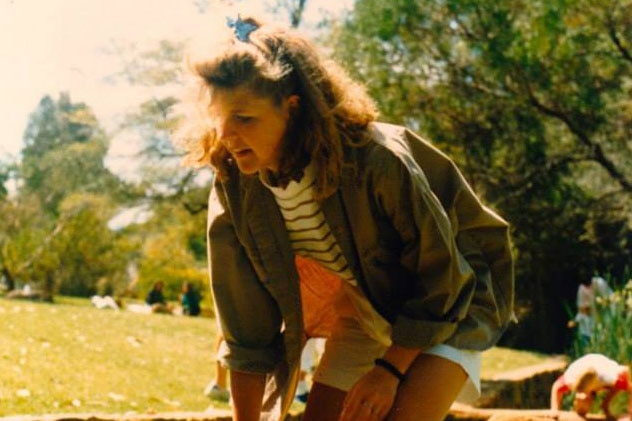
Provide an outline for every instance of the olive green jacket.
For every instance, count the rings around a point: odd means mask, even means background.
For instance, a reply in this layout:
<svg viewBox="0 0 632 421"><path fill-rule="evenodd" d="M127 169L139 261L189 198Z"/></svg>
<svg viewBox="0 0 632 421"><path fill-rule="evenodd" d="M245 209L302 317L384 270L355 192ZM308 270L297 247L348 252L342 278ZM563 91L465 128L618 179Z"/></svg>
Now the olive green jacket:
<svg viewBox="0 0 632 421"><path fill-rule="evenodd" d="M400 346L426 349L441 342L458 348L482 350L494 345L512 318L514 297L513 268L507 223L481 204L452 161L424 140L403 127L374 123L370 127L373 142L346 150L346 161L337 192L320 203L324 215L363 292L380 314L392 324L392 341ZM273 419L284 413L291 402L299 364L303 331L299 283L292 250L282 217L272 194L255 175L242 175L236 169L225 182L216 181L209 202L209 249L212 289L220 325L226 344L221 357L229 369L270 374L264 419Z"/></svg>

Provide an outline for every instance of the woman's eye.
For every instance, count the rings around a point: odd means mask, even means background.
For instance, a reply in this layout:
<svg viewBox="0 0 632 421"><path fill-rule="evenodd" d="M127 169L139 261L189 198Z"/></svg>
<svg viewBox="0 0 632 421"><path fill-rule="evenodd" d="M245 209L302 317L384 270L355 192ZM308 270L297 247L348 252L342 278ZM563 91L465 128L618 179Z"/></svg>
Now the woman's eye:
<svg viewBox="0 0 632 421"><path fill-rule="evenodd" d="M253 117L252 116L242 115L236 115L235 118L238 122L243 123L248 123L252 121L253 119Z"/></svg>

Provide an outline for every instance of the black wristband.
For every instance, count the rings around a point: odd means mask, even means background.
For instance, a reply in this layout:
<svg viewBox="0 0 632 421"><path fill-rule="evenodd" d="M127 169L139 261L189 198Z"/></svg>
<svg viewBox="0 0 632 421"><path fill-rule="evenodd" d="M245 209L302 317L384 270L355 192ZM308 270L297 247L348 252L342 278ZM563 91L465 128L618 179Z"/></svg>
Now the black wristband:
<svg viewBox="0 0 632 421"><path fill-rule="evenodd" d="M382 358L377 358L374 362L376 366L379 366L385 369L394 376L401 382L405 379L405 375L400 371L392 364L388 361Z"/></svg>

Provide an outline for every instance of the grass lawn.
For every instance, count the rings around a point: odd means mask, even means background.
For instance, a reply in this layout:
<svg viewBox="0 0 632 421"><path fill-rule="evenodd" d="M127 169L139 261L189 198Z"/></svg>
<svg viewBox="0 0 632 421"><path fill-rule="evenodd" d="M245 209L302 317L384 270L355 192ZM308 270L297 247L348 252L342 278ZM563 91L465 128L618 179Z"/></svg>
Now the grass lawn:
<svg viewBox="0 0 632 421"><path fill-rule="evenodd" d="M36 303L0 298L0 416L29 414L34 415L53 413L142 413L180 411L204 411L211 403L203 394L204 387L214 375L213 343L215 332L214 319L138 314L126 311L99 310L90 306L89 300L59 297L54 304ZM485 353L483 359L483 377L544 361L548 356L521 351L495 348Z"/></svg>
<svg viewBox="0 0 632 421"><path fill-rule="evenodd" d="M0 415L94 412L113 413L186 410L201 411L208 407L209 401L203 394L203 389L214 373L213 354L214 320L207 318L195 318L153 314L140 314L124 311L101 310L91 307L89 300L72 300L60 298L56 304L34 303L0 299L1 338L0 345Z"/></svg>

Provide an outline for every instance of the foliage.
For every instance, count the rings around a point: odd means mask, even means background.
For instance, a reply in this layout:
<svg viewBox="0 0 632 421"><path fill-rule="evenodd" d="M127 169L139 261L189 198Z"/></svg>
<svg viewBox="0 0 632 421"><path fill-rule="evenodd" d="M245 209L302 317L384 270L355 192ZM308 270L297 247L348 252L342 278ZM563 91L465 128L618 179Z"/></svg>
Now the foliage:
<svg viewBox="0 0 632 421"><path fill-rule="evenodd" d="M131 85L137 85L149 87L155 87L169 85L178 80L180 73L180 66L183 56L183 50L184 46L183 41L161 40L155 49L139 50L137 46L133 44L125 46L115 44L107 53L118 56L121 60L121 70L115 74L109 76L107 79L112 83L122 80Z"/></svg>
<svg viewBox="0 0 632 421"><path fill-rule="evenodd" d="M4 277L10 289L18 287L34 278L33 273L33 262L43 263L48 257L44 257L47 241L47 233L50 226L48 219L43 217L39 209L39 201L34 195L25 195L14 199L6 198L0 202L0 212L3 216L0 220L0 266Z"/></svg>
<svg viewBox="0 0 632 421"><path fill-rule="evenodd" d="M564 313L560 303L571 297L581 277L608 268L619 273L632 256L628 215L632 210L632 149L629 143L632 128L630 115L632 24L632 0L597 2L588 1L460 0L390 1L358 0L352 13L333 32L331 42L336 56L357 77L365 82L387 120L406 125L425 134L460 163L471 183L484 200L512 223L516 256L519 302L525 329L513 332L516 345L558 351L564 347ZM616 235L607 241L593 228L604 226ZM530 334L536 328L542 335Z"/></svg>
<svg viewBox="0 0 632 421"><path fill-rule="evenodd" d="M10 166L5 163L0 161L0 200L5 199L8 194L6 183L10 180Z"/></svg>
<svg viewBox="0 0 632 421"><path fill-rule="evenodd" d="M195 219L183 208L176 206L163 206L163 212L158 212L152 224L148 223L148 227L153 227L152 234L143 241L142 254L138 262L139 268L139 277L136 289L145 293L149 291L154 283L160 280L164 282L164 293L166 298L175 300L180 296L183 282L189 282L205 297L210 297L210 293L205 255L196 256L191 246L192 243L198 241L199 236L203 236L204 230L200 230L201 220L206 218L201 212Z"/></svg>
<svg viewBox="0 0 632 421"><path fill-rule="evenodd" d="M594 319L594 330L589 344L584 344L580 338L576 337L570 352L576 358L587 353L600 353L622 364L632 365L632 309L632 278L626 284L618 289L609 297L598 297L593 309Z"/></svg>
<svg viewBox="0 0 632 421"><path fill-rule="evenodd" d="M42 208L53 217L59 216L59 204L67 194L78 191L96 193L114 190L118 181L107 169L104 164L104 158L107 152L108 142L93 113L84 103L72 103L68 94L62 93L58 101L54 101L48 96L44 97L37 108L31 115L24 137L24 147L22 151L22 160L19 170L22 183L21 192L34 194L40 199Z"/></svg>
<svg viewBox="0 0 632 421"><path fill-rule="evenodd" d="M0 199L0 208L4 217L0 222L0 269L10 289L26 284L42 289L45 296L51 298L59 290L71 294L88 296L95 293L97 280L105 278L121 278L125 264L115 246L116 238L107 228L107 222L112 213L122 184L103 164L108 145L107 138L89 107L82 103L73 103L68 94L62 93L57 101L45 96L31 115L25 134L21 161L16 166L17 193Z"/></svg>
<svg viewBox="0 0 632 421"><path fill-rule="evenodd" d="M107 196L103 195L74 194L68 196L60 206L64 223L64 228L60 235L56 237L51 246L58 254L58 261L59 265L56 271L56 289L60 294L86 297L98 293L97 283L104 278L119 279L125 275L126 261L122 252L118 246L115 234L107 227L107 223L112 214L112 207Z"/></svg>
<svg viewBox="0 0 632 421"><path fill-rule="evenodd" d="M267 3L270 10L277 14L280 14L280 12L285 11L289 16L290 26L293 28L297 28L300 26L303 19L303 14L308 1L306 0L277 0L271 3L273 4Z"/></svg>

